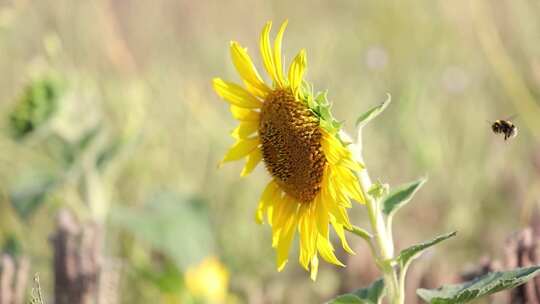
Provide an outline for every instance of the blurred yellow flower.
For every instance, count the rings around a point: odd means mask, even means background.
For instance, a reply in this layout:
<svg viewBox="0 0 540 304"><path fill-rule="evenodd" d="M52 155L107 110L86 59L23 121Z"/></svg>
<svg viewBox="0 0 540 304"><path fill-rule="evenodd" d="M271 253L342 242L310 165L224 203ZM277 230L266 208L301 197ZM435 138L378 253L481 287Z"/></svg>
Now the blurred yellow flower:
<svg viewBox="0 0 540 304"><path fill-rule="evenodd" d="M224 265L222 265L218 259L214 257L208 257L199 264L195 266L188 268L185 274L186 285L191 295L195 296L196 298L203 299L211 303L224 303L227 297L229 274Z"/></svg>
<svg viewBox="0 0 540 304"><path fill-rule="evenodd" d="M264 68L274 83L270 87L262 80L246 50L233 40L230 45L232 61L243 81L245 87L217 78L213 79L213 86L218 95L229 103L232 115L239 121L239 126L231 133L236 142L225 155L221 163L248 158L241 175L248 175L262 159L272 179L262 194L256 214L256 220L261 224L265 213L272 228L273 241L272 245L277 251L277 267L280 272L287 263L290 246L297 229L300 236L300 264L311 273L311 278L315 280L318 268L318 254L327 262L343 266L335 255L329 236L329 224L333 226L345 250L353 254L345 237L344 228L352 228L346 210L351 207L350 198L363 204L364 198L352 170L359 170L363 167L354 160L350 152L338 136L340 124L331 117L325 93L314 96L310 84L303 80L307 65L305 50L301 50L291 63L286 77L283 70L281 46L287 20L281 26L272 47L270 40L271 21L264 26L260 39L260 50Z"/></svg>

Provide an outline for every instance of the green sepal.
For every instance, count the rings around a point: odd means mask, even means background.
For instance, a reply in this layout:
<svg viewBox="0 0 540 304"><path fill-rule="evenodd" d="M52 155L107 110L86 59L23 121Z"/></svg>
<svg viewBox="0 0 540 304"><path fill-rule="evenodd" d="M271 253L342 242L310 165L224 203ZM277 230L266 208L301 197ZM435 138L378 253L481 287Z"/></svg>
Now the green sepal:
<svg viewBox="0 0 540 304"><path fill-rule="evenodd" d="M308 82L304 81L301 88L302 92L302 100L314 114L319 120L320 126L326 130L330 133L334 135L338 133L342 126L342 122L337 121L331 114L331 103L329 102L327 97L328 91L324 91L314 94L314 90L312 85Z"/></svg>
<svg viewBox="0 0 540 304"><path fill-rule="evenodd" d="M540 266L534 266L536 267L520 268L509 271L495 272L489 273L470 281L464 283L452 285L446 285L436 289L417 289L418 296L428 303L435 304L452 304L465 303L484 296L504 290L513 288L525 283L540 273Z"/></svg>

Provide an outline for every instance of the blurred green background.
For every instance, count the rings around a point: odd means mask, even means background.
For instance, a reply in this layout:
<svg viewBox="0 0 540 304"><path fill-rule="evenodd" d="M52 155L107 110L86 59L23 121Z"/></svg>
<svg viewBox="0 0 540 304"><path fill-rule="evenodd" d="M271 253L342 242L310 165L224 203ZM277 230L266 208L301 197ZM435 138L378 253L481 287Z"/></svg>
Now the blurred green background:
<svg viewBox="0 0 540 304"><path fill-rule="evenodd" d="M269 177L261 165L249 178L239 179L242 162L217 168L217 163L233 140L228 133L237 125L210 86L213 76L239 81L227 51L230 39L247 46L259 69L258 36L266 20L290 20L283 44L287 64L300 48L308 49L308 78L319 90L328 89L337 119L345 121L345 129L351 133L356 116L392 94L392 106L365 130L365 159L372 178L397 185L427 174L429 181L395 222L395 237L400 248L450 230L459 230L458 238L434 250L413 267L407 303L415 303L414 286L433 287L476 265L483 256L499 257L506 237L533 221L540 196L540 43L540 2L531 0L421 1L179 1L61 0L54 1L0 0L0 209L0 239L5 249L30 257L32 272L40 272L43 291L52 296L52 254L49 240L59 208L69 207L80 219L101 221L106 226L105 265L120 275L116 289L120 303L318 303L366 284L378 276L361 241L351 238L358 255L349 258L340 253L349 266L344 269L322 264L318 280L312 283L296 261L296 247L284 272L276 272L269 227L256 225L253 214L260 194ZM508 141L491 133L489 121L513 116L520 135ZM364 209L357 205L350 212L353 223L367 228ZM198 290L190 280L201 277L216 283L212 292Z"/></svg>

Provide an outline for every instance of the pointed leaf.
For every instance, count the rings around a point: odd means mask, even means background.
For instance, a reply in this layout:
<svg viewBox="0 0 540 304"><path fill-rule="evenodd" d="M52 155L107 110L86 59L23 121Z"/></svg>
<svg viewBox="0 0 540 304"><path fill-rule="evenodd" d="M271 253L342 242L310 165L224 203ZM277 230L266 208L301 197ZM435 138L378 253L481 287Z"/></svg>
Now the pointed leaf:
<svg viewBox="0 0 540 304"><path fill-rule="evenodd" d="M392 191L383 201L383 211L386 215L390 216L394 214L397 210L409 202L418 190L427 180L427 178L422 178L417 181L402 185Z"/></svg>
<svg viewBox="0 0 540 304"><path fill-rule="evenodd" d="M383 279L379 279L366 288L362 288L352 293L345 294L338 297L328 302L328 304L376 304L380 302L384 294L384 283Z"/></svg>
<svg viewBox="0 0 540 304"><path fill-rule="evenodd" d="M471 281L454 285L448 285L435 289L418 289L417 293L422 299L428 303L437 304L450 304L465 303L484 296L500 291L516 287L530 280L540 272L540 267L536 266L537 267L520 268L509 271L497 272L492 272Z"/></svg>
<svg viewBox="0 0 540 304"><path fill-rule="evenodd" d="M367 123L376 117L384 111L386 107L390 104L391 100L391 95L387 93L387 98L384 102L379 105L373 107L369 110L359 116L356 121L356 128L360 128L364 127Z"/></svg>
<svg viewBox="0 0 540 304"><path fill-rule="evenodd" d="M410 262L420 256L420 255L424 250L437 244L445 240L455 236L457 233L456 231L440 236L430 241L412 246L401 251L399 255L396 259L399 264L400 264L402 269L407 267Z"/></svg>
<svg viewBox="0 0 540 304"><path fill-rule="evenodd" d="M23 176L20 182L14 185L9 192L9 198L16 213L21 219L26 220L46 201L47 196L57 185L60 180L59 177L51 173L42 171L32 171Z"/></svg>

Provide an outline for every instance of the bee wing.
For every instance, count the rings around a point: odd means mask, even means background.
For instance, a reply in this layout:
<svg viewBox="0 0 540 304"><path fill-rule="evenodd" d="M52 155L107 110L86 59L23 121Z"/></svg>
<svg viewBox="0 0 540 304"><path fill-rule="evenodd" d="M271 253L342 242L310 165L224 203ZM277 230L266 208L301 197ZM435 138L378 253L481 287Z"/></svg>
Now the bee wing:
<svg viewBox="0 0 540 304"><path fill-rule="evenodd" d="M518 114L514 114L510 116L505 119L507 121L511 121L519 117L519 116Z"/></svg>

